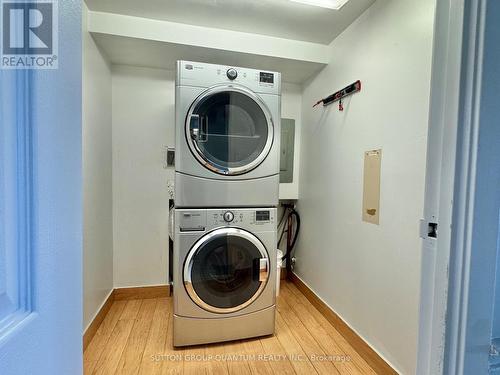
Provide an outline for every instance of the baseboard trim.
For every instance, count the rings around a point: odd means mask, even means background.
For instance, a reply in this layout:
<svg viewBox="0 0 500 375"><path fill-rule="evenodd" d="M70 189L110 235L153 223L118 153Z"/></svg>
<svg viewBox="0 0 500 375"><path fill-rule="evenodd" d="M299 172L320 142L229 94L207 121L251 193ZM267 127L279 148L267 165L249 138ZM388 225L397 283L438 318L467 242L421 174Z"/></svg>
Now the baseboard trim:
<svg viewBox="0 0 500 375"><path fill-rule="evenodd" d="M378 374L392 374L397 375L398 373L351 328L327 305L296 275L292 272L290 272L290 279L312 304L339 332L373 369Z"/></svg>
<svg viewBox="0 0 500 375"><path fill-rule="evenodd" d="M138 287L118 288L113 289L86 330L83 335L83 350L84 352L92 340L101 324L108 313L114 301L121 300L146 299L168 297L170 294L171 285L161 285L157 286Z"/></svg>
<svg viewBox="0 0 500 375"><path fill-rule="evenodd" d="M114 296L115 300L123 300L142 299L146 299L168 297L170 294L170 285L159 285L157 286L135 287L119 288L115 288L114 292Z"/></svg>
<svg viewBox="0 0 500 375"><path fill-rule="evenodd" d="M114 299L114 290L112 290L96 315L85 331L83 337L83 351L85 351L89 344L92 340L96 333L99 327L108 313L113 303Z"/></svg>

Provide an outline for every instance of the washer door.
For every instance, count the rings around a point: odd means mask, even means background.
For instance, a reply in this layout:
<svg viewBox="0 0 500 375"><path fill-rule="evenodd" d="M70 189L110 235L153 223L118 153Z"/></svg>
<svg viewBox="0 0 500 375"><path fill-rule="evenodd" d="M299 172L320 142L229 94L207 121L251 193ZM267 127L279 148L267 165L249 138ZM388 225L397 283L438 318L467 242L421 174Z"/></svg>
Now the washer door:
<svg viewBox="0 0 500 375"><path fill-rule="evenodd" d="M262 243L253 234L237 228L222 228L211 232L197 241L187 256L184 266L184 282L187 293L196 304L207 311L218 313L230 313L243 309L252 303L262 292L268 280L270 262L268 254Z"/></svg>
<svg viewBox="0 0 500 375"><path fill-rule="evenodd" d="M239 175L251 171L264 161L270 150L273 142L274 128L270 112L267 107L257 95L244 87L232 86L216 86L205 91L196 99L190 108L186 120L186 138L192 153L200 163L213 172L224 175Z"/></svg>

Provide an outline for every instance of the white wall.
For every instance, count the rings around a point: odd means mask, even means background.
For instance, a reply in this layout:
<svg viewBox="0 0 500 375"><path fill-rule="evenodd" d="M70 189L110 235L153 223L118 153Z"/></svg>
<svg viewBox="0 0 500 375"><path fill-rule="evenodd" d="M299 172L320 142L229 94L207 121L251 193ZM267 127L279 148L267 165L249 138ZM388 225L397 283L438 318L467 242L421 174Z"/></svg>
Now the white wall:
<svg viewBox="0 0 500 375"><path fill-rule="evenodd" d="M114 266L114 287L157 285L167 284L168 256L168 194L167 183L173 171L163 169L162 147L174 143L174 73L164 70L123 66L112 66L113 116L113 168Z"/></svg>
<svg viewBox="0 0 500 375"><path fill-rule="evenodd" d="M86 16L87 7L83 3L83 146L83 202L84 206L83 251L83 275L84 301L83 328L85 329L93 319L113 288L112 183L112 155L111 102L111 74L109 65L95 44L87 29Z"/></svg>
<svg viewBox="0 0 500 375"><path fill-rule="evenodd" d="M303 120L299 209L303 224L296 254L298 275L361 336L402 374L415 374L416 363L421 243L418 230L423 207L434 7L434 1L379 0L332 43L331 63L316 77L304 87L302 108ZM361 222L364 151L382 148L380 226ZM345 100L343 113L334 104L326 108L311 108L313 102L359 79L363 82L362 92Z"/></svg>

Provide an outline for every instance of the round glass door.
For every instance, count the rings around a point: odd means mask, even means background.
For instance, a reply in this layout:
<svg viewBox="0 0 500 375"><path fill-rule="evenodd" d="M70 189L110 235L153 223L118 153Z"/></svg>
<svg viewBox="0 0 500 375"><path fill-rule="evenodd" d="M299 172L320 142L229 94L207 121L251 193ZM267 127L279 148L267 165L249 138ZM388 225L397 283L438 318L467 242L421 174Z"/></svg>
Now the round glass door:
<svg viewBox="0 0 500 375"><path fill-rule="evenodd" d="M184 284L189 295L196 304L205 310L218 313L228 313L240 310L251 304L261 293L267 283L269 270L269 259L266 249L258 239L251 233L235 228L221 228L208 234L195 243L187 257L184 267Z"/></svg>
<svg viewBox="0 0 500 375"><path fill-rule="evenodd" d="M242 87L217 86L207 90L197 98L189 110L186 121L186 136L193 155L207 168L217 173L225 175L235 175L247 173L262 163L271 149L274 129L270 112L260 98L252 92Z"/></svg>

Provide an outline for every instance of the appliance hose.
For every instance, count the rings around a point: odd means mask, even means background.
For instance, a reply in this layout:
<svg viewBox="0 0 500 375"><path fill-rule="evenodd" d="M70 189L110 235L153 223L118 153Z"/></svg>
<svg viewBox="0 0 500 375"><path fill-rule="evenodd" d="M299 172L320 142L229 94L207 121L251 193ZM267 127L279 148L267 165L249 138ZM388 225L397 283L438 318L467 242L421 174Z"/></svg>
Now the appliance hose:
<svg viewBox="0 0 500 375"><path fill-rule="evenodd" d="M283 219L286 216L285 224L282 229L278 242L278 247L282 240L285 233L288 233L289 229L287 228L291 228L293 235L287 237L287 245L285 254L282 258L286 263L287 272L291 272L291 258L292 252L296 244L300 230L301 222L299 213L293 208L285 208L285 211L283 215ZM286 212L288 209L288 215ZM280 219L280 224L282 221Z"/></svg>

